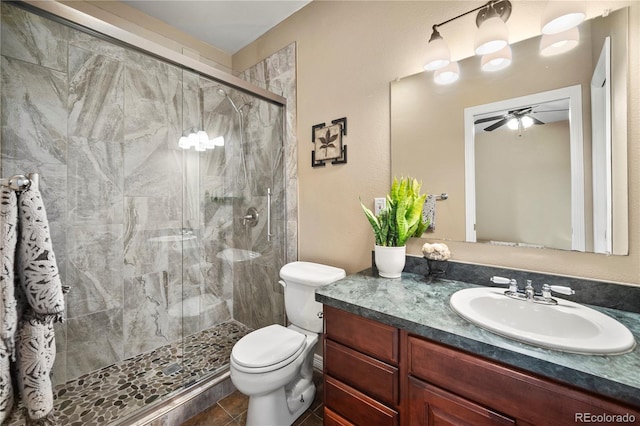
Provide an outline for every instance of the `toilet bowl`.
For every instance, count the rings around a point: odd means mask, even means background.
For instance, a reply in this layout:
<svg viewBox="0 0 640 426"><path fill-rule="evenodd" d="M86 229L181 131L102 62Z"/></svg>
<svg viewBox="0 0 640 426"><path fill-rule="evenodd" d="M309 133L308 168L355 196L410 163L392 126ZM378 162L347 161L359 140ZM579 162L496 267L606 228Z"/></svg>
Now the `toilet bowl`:
<svg viewBox="0 0 640 426"><path fill-rule="evenodd" d="M284 327L279 325L272 325L253 332L263 334L259 336L250 334L239 340L233 348L231 358L231 380L239 391L251 398L247 415L247 425L289 425L311 405L315 394L315 386L313 382L313 355L318 338L317 334L307 335L295 326ZM276 353L269 353L263 361L258 361L256 354L264 353L267 345ZM295 383L295 389L285 389L286 385Z"/></svg>
<svg viewBox="0 0 640 426"><path fill-rule="evenodd" d="M243 337L234 345L230 358L230 373L232 382L238 390L249 397L249 404L246 424L250 426L289 426L312 404L315 394L315 386L313 382L313 360L319 333L323 331L322 314L322 305L315 301L315 288L335 282L345 276L344 270L328 266L306 262L294 262L284 266L280 271L281 283L285 288L285 309L292 324L287 327L275 324L254 331Z"/></svg>

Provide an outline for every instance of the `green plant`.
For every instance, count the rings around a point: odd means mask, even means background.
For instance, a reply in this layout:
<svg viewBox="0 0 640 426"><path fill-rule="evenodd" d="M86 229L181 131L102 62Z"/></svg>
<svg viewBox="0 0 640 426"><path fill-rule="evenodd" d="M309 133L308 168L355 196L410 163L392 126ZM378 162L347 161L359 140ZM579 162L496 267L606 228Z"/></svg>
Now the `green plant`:
<svg viewBox="0 0 640 426"><path fill-rule="evenodd" d="M421 236L429 225L429 221L422 222L422 209L427 195L420 195L421 184L416 179L408 178L402 178L399 182L395 177L390 192L387 196L387 206L376 215L361 202L362 208L373 229L376 245L396 247L404 246L410 237Z"/></svg>

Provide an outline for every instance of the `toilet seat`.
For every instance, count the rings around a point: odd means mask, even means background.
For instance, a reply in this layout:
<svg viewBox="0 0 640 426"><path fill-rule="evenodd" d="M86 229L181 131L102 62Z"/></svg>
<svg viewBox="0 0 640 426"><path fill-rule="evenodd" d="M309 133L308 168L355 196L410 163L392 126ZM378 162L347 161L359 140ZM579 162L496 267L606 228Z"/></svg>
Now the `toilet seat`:
<svg viewBox="0 0 640 426"><path fill-rule="evenodd" d="M275 324L254 331L243 337L234 345L231 355L231 360L237 370L249 373L262 373L276 370L285 366L295 360L305 347L306 336L300 332Z"/></svg>

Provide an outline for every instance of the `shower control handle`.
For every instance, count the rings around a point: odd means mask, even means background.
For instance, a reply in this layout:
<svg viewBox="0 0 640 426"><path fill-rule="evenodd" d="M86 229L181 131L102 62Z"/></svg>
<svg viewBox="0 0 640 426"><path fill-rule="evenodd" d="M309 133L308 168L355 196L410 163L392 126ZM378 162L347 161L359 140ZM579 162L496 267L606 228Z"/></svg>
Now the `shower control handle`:
<svg viewBox="0 0 640 426"><path fill-rule="evenodd" d="M259 215L257 209L254 207L250 207L247 211L245 215L242 219L243 223L244 226L248 225L254 228L257 224L259 219Z"/></svg>

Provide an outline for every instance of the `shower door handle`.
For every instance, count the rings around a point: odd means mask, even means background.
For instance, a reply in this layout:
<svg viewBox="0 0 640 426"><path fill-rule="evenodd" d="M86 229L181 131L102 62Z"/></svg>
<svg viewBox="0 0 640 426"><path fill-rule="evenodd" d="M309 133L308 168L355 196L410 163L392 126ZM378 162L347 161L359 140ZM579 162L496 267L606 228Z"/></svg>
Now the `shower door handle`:
<svg viewBox="0 0 640 426"><path fill-rule="evenodd" d="M267 191L267 241L271 241L271 238L275 235L271 233L271 203L272 195L271 188L268 188Z"/></svg>

